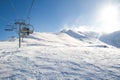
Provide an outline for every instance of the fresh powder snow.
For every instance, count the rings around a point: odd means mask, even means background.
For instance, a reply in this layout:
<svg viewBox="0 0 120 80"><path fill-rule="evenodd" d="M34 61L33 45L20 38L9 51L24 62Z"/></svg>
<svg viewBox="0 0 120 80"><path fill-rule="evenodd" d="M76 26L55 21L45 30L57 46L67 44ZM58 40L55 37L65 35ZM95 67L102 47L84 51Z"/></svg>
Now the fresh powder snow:
<svg viewBox="0 0 120 80"><path fill-rule="evenodd" d="M0 41L0 80L120 80L120 49L115 47L115 46L102 42L103 38L103 37L99 40L96 33L90 32L78 32L71 30L67 30L69 31L62 31L59 33L45 33L35 32L31 35L26 38L23 39L21 48L18 48L18 39L13 39L6 41Z"/></svg>

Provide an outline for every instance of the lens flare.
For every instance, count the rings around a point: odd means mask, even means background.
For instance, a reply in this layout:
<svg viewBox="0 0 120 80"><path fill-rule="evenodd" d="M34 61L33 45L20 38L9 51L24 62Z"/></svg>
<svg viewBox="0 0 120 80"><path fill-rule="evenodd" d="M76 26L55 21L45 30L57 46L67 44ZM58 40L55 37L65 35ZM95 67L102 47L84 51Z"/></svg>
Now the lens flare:
<svg viewBox="0 0 120 80"><path fill-rule="evenodd" d="M118 30L118 7L116 5L110 4L105 6L104 6L100 9L99 13L99 17L98 18L100 22L101 31L103 32L110 33L114 31Z"/></svg>

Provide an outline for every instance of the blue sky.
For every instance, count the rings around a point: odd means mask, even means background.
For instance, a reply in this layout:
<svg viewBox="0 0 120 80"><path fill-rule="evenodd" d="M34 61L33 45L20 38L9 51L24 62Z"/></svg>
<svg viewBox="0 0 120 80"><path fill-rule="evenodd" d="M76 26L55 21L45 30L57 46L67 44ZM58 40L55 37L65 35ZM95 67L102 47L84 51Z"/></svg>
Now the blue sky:
<svg viewBox="0 0 120 80"><path fill-rule="evenodd" d="M92 26L94 22L94 17L95 13L99 7L103 5L104 4L109 3L107 2L112 0L35 0L30 15L30 24L34 25L35 31L44 32L57 32L65 26L63 25L87 25ZM0 0L0 40L4 40L11 36L16 36L16 33L14 32L8 32L4 31L5 26L9 24L14 24L15 19L23 19L27 20L28 13L30 6L32 2L32 0ZM117 4L119 0L116 0Z"/></svg>

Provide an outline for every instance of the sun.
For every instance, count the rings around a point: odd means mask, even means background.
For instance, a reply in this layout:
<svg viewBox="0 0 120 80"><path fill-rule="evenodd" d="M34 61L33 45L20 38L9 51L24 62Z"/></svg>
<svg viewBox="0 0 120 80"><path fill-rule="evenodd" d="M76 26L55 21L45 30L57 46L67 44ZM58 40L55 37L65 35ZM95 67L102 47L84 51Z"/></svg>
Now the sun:
<svg viewBox="0 0 120 80"><path fill-rule="evenodd" d="M118 9L116 5L108 4L110 5L106 5L101 8L99 12L99 19L101 27L101 31L108 33L110 33L116 30L117 30L118 26Z"/></svg>

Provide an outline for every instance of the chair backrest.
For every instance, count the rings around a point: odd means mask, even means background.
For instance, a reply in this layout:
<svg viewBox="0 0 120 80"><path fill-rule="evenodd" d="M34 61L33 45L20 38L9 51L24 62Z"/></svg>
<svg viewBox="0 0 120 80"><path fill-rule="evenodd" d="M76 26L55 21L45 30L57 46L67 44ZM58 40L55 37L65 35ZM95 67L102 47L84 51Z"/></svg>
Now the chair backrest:
<svg viewBox="0 0 120 80"><path fill-rule="evenodd" d="M33 26L28 26L30 27L27 26L25 26L21 28L21 32L23 35L27 35L32 34L34 30Z"/></svg>
<svg viewBox="0 0 120 80"><path fill-rule="evenodd" d="M21 32L25 33L30 31L28 27L23 27L21 30Z"/></svg>

